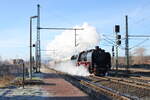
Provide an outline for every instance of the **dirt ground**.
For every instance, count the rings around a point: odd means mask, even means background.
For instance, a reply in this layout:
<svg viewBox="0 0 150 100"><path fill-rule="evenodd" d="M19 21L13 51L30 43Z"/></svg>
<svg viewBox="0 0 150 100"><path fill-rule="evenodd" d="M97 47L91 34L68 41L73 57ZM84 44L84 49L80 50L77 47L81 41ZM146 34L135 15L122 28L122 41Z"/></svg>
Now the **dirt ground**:
<svg viewBox="0 0 150 100"><path fill-rule="evenodd" d="M8 76L1 76L0 79L0 88L5 87L10 84L10 83L15 77L10 75Z"/></svg>

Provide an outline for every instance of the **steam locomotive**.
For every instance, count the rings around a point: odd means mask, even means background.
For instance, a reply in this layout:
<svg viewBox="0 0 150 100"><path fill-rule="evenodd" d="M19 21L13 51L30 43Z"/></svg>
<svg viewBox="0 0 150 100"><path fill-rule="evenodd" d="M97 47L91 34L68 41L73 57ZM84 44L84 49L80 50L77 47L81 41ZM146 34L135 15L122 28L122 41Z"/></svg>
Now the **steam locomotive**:
<svg viewBox="0 0 150 100"><path fill-rule="evenodd" d="M95 49L93 49L85 51L80 52L78 55L73 55L71 58L72 61L75 61L77 66L80 66L81 65L86 67L90 73L98 76L104 76L111 68L111 57L109 52L104 52L106 51L102 49L97 46L96 45Z"/></svg>

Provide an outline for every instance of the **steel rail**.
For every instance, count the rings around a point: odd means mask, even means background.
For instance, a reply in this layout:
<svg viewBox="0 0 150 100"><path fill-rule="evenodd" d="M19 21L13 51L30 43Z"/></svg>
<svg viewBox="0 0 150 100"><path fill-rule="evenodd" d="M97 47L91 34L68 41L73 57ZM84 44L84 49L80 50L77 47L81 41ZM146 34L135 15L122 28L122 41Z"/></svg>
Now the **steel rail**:
<svg viewBox="0 0 150 100"><path fill-rule="evenodd" d="M119 94L106 89L107 88L103 88L90 83L91 82L88 82L81 80L80 83L86 86L90 87L94 89L98 92L111 97L114 99L119 100L130 100L130 98L124 96Z"/></svg>
<svg viewBox="0 0 150 100"><path fill-rule="evenodd" d="M131 80L131 78L127 79L118 78L110 77L109 78L116 80L125 82L130 83L137 85L142 86L149 88L150 88L150 84L142 82L134 81L136 80Z"/></svg>
<svg viewBox="0 0 150 100"><path fill-rule="evenodd" d="M90 82L83 80L77 78L77 77L69 75L69 74L62 72L54 70L56 69L52 69L48 68L51 70L57 73L57 74L64 75L67 77L71 77L73 79L78 81L82 86L87 86L85 87L91 88L95 90L97 90L95 91L106 96L107 97L114 98L112 99L119 100L130 100L130 98L120 94L120 93L112 91L111 92L108 88L107 90L107 86L105 89L105 87L101 87L96 85L91 82Z"/></svg>
<svg viewBox="0 0 150 100"><path fill-rule="evenodd" d="M150 92L150 85L148 84L147 84L140 82L135 82L124 79L111 77L103 77L91 76L92 79L93 77L93 81L103 80L107 80L118 84L121 84L129 86L136 88L144 89L145 90L149 90Z"/></svg>
<svg viewBox="0 0 150 100"><path fill-rule="evenodd" d="M148 77L133 77L133 76L129 78L134 79L144 81L149 81L150 83L150 78Z"/></svg>

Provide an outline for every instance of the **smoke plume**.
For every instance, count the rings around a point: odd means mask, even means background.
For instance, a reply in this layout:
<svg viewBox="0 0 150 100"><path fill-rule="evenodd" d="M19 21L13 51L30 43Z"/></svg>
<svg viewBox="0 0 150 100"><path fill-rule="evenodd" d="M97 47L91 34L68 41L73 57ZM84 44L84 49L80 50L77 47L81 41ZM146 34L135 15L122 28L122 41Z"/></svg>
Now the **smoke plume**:
<svg viewBox="0 0 150 100"><path fill-rule="evenodd" d="M48 50L54 50L54 52L47 52L47 55L51 57L52 59L57 60L67 60L73 55L84 50L87 50L94 47L99 44L100 37L96 30L96 28L92 26L87 23L85 23L81 26L76 26L73 28L82 28L85 30L77 30L76 32L77 36L76 37L77 45L75 48L75 31L73 30L67 30L63 32L59 35L54 38L54 40L53 40L48 44L47 49ZM78 70L82 71L80 70L82 69L78 68L70 63L66 64L68 65L64 64L65 65L61 64L58 69L58 66L56 66L56 69L62 70L61 69L64 71L63 69L67 70L68 68L68 72L78 71L76 72L78 73L74 72L74 74L79 74ZM83 68L83 72L87 72L84 67Z"/></svg>
<svg viewBox="0 0 150 100"><path fill-rule="evenodd" d="M87 50L87 49L95 47L97 45L98 45L100 38L99 34L97 33L96 28L86 23L85 23L81 26L76 26L73 28L82 28L85 30L77 30L76 32L77 34L76 39L77 43L77 47L75 49L75 31L73 30L67 30L63 32L59 35L54 38L54 40L53 40L48 44L47 49L48 50L54 50L54 52L47 52L47 56L48 55L53 58L56 59L60 59L69 57L76 53L81 51L83 50Z"/></svg>

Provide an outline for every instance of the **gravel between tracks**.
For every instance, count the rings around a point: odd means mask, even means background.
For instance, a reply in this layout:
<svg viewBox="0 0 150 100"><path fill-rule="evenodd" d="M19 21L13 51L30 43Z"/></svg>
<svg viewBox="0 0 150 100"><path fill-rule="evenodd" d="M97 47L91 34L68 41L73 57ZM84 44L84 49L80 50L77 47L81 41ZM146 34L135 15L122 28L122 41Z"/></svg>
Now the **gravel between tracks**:
<svg viewBox="0 0 150 100"><path fill-rule="evenodd" d="M150 100L150 90L138 88L132 87L132 86L119 83L119 80L116 84L116 82L113 82L109 80L100 80L99 78L99 81L95 81L96 84L98 85L99 84L106 87L111 88L113 90L117 91L122 94L129 96L129 97L141 100Z"/></svg>

